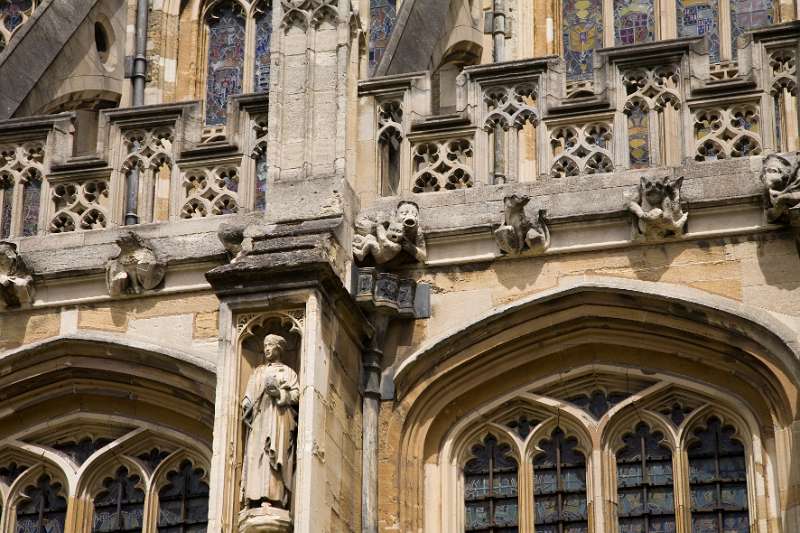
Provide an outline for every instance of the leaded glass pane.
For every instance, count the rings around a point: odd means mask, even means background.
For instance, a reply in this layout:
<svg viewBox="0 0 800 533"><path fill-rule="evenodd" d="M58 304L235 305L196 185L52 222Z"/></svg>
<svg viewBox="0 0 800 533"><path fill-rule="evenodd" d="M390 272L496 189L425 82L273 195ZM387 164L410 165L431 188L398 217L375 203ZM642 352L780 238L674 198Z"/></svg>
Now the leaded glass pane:
<svg viewBox="0 0 800 533"><path fill-rule="evenodd" d="M615 39L616 45L628 45L647 42L652 42L655 38L655 29L654 0L615 0L614 5L614 17Z"/></svg>
<svg viewBox="0 0 800 533"><path fill-rule="evenodd" d="M374 74L388 45L390 37L396 21L396 0L370 0L370 19L369 42L369 69L370 75Z"/></svg>
<svg viewBox="0 0 800 533"><path fill-rule="evenodd" d="M0 176L0 238L6 238L10 236L11 222L13 211L14 181L13 176Z"/></svg>
<svg viewBox="0 0 800 533"><path fill-rule="evenodd" d="M146 452L139 455L138 458L142 460L148 467L152 472L168 455L169 457L170 452L158 449L159 448L153 448Z"/></svg>
<svg viewBox="0 0 800 533"><path fill-rule="evenodd" d="M255 209L259 211L266 211L266 200L268 177L268 167L266 149L264 148L256 159L255 182Z"/></svg>
<svg viewBox="0 0 800 533"><path fill-rule="evenodd" d="M599 419L611 409L615 405L621 402L630 395L622 392L607 392L600 390L595 390L589 395L584 394L573 397L567 400L592 415L595 419ZM599 139L595 144L600 145Z"/></svg>
<svg viewBox="0 0 800 533"><path fill-rule="evenodd" d="M30 485L22 492L23 498L16 508L16 520L15 533L63 533L64 529L67 505L67 500L62 494L62 488L61 484L51 479L48 474L40 476L35 485Z"/></svg>
<svg viewBox="0 0 800 533"><path fill-rule="evenodd" d="M245 44L245 16L240 5L228 1L214 8L207 20L208 28L208 63L206 93L206 125L223 125L226 120L226 108L229 98L242 93L243 68Z"/></svg>
<svg viewBox="0 0 800 533"><path fill-rule="evenodd" d="M588 518L586 488L586 468L584 455L577 449L578 441L573 437L567 437L561 428L555 428L549 438L539 442L538 446L542 451L533 458L534 478L534 506L536 531L573 532L584 532L588 527Z"/></svg>
<svg viewBox="0 0 800 533"><path fill-rule="evenodd" d="M28 466L22 464L18 464L15 462L11 462L5 466L0 469L0 481L10 486L25 470L27 470Z"/></svg>
<svg viewBox="0 0 800 533"><path fill-rule="evenodd" d="M464 465L465 501L465 531L498 533L503 532L513 533L518 531L518 494L517 461L510 453L510 445L499 443L493 435L488 435L481 444L475 445L472 449L472 458Z"/></svg>
<svg viewBox="0 0 800 533"><path fill-rule="evenodd" d="M692 533L749 533L749 526L745 452L742 443L734 437L736 431L730 426L723 426L721 421L714 416L707 420L707 427L696 429L693 434L694 439L687 449L689 461L691 511L692 515Z"/></svg>
<svg viewBox="0 0 800 533"><path fill-rule="evenodd" d="M647 109L643 107L642 103L638 101L634 101L627 118L628 126L628 138L630 161L631 168L644 168L649 167L651 163L650 148L649 117Z"/></svg>
<svg viewBox="0 0 800 533"><path fill-rule="evenodd" d="M593 76L593 56L595 49L602 47L603 37L602 14L602 0L563 0L563 56L566 64L567 76L568 81L590 80Z"/></svg>
<svg viewBox="0 0 800 533"><path fill-rule="evenodd" d="M255 20L255 40L256 38L255 49L254 84L254 92L269 92L271 51L271 38L273 29L272 24L272 8L269 2L265 2L261 5Z"/></svg>
<svg viewBox="0 0 800 533"><path fill-rule="evenodd" d="M203 479L203 471L195 468L189 460L182 462L177 471L172 471L167 475L168 483L159 492L158 529L159 533L196 533L205 532L207 528L208 504L209 487Z"/></svg>
<svg viewBox="0 0 800 533"><path fill-rule="evenodd" d="M539 424L540 421L536 420L529 420L526 415L520 415L518 418L507 423L507 426L515 431L521 439L525 440L534 427Z"/></svg>
<svg viewBox="0 0 800 533"><path fill-rule="evenodd" d="M95 439L87 436L79 440L72 440L54 444L53 448L67 454L76 464L81 465L96 451L102 448L111 442L111 439L103 438L99 438Z"/></svg>
<svg viewBox="0 0 800 533"><path fill-rule="evenodd" d="M678 31L679 37L690 37L705 36L708 42L709 60L713 63L719 62L720 58L719 13L718 0L676 0L677 9Z"/></svg>
<svg viewBox="0 0 800 533"><path fill-rule="evenodd" d="M639 422L634 431L623 436L624 446L617 452L618 506L618 521L621 532L661 533L675 531L674 496L671 450L662 444L664 436L659 432L653 432L647 424Z"/></svg>
<svg viewBox="0 0 800 533"><path fill-rule="evenodd" d="M42 178L38 171L31 170L27 178L23 188L22 211L22 232L23 236L31 236L36 234L38 229L38 222L41 199Z"/></svg>
<svg viewBox="0 0 800 533"><path fill-rule="evenodd" d="M731 35L733 42L733 52L735 57L737 49L737 38L747 31L767 26L773 23L774 19L774 9L772 0L730 0L731 12Z"/></svg>
<svg viewBox="0 0 800 533"><path fill-rule="evenodd" d="M102 533L112 532L117 533L142 531L143 521L144 491L137 486L140 482L140 478L135 475L129 475L127 468L120 466L114 477L106 478L103 482L103 490L94 498L94 505L93 532Z"/></svg>

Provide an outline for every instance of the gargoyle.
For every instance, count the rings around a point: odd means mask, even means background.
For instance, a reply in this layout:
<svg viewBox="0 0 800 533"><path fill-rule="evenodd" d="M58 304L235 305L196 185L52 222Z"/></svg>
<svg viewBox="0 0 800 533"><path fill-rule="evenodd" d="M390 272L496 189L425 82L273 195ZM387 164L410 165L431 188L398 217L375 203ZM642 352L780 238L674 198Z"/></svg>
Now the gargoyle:
<svg viewBox="0 0 800 533"><path fill-rule="evenodd" d="M530 201L530 197L516 194L504 197L504 223L494 231L495 240L502 252L509 254L519 254L527 251L537 255L546 251L550 244L550 233L546 221L546 210L539 210L536 221L532 221L525 212L525 207Z"/></svg>
<svg viewBox="0 0 800 533"><path fill-rule="evenodd" d="M140 294L148 290L153 290L164 280L166 265L158 260L152 249L145 244L139 236L131 232L126 232L119 237L116 242L120 249L120 253L109 260L106 266L106 277L109 294L114 297L124 294Z"/></svg>
<svg viewBox="0 0 800 533"><path fill-rule="evenodd" d="M415 203L403 201L398 204L396 211L389 220L380 221L368 216L360 216L356 222L356 234L353 239L352 248L354 257L359 264L370 262L381 265L393 262L412 259L418 262L424 262L427 256L426 246L423 233L419 227L419 208Z"/></svg>
<svg viewBox="0 0 800 533"><path fill-rule="evenodd" d="M626 206L636 217L636 226L639 233L648 239L658 239L683 235L689 213L682 211L680 200L680 191L684 178L680 177L674 180L667 177L641 177L639 192L639 200L628 200Z"/></svg>
<svg viewBox="0 0 800 533"><path fill-rule="evenodd" d="M21 255L17 254L17 248L15 244L7 241L0 241L0 308L15 307L32 303L34 296L34 287L31 272Z"/></svg>
<svg viewBox="0 0 800 533"><path fill-rule="evenodd" d="M797 164L793 164L785 158L771 153L764 159L760 178L766 188L765 192L768 204L766 211L767 220L771 223L786 224L790 223L789 210L797 207L800 202L800 169Z"/></svg>

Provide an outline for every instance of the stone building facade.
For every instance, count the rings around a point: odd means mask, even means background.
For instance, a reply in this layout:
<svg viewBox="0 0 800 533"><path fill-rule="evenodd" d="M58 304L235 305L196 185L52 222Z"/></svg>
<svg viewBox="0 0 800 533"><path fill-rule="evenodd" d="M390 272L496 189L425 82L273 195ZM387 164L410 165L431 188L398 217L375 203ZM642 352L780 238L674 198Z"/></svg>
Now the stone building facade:
<svg viewBox="0 0 800 533"><path fill-rule="evenodd" d="M800 531L800 117L798 113L799 5L789 0L0 0L0 532L168 532L795 533Z"/></svg>

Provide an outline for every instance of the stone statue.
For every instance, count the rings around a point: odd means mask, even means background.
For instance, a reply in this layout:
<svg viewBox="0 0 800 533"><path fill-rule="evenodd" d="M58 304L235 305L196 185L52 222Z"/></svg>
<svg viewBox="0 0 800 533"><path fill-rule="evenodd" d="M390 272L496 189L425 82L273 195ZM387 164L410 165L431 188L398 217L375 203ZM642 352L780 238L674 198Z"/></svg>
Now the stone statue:
<svg viewBox="0 0 800 533"><path fill-rule="evenodd" d="M6 241L0 241L0 309L25 305L32 303L34 296L34 288L31 272L21 255L17 254L17 248L14 243Z"/></svg>
<svg viewBox="0 0 800 533"><path fill-rule="evenodd" d="M241 487L242 499L246 507L270 506L283 509L289 509L293 487L293 477L298 404L300 391L297 375L291 368L279 361L288 343L281 335L269 334L264 339L264 363L256 368L248 382L242 404L243 419L246 434Z"/></svg>
<svg viewBox="0 0 800 533"><path fill-rule="evenodd" d="M767 218L770 223L786 224L790 222L789 217L789 210L796 208L800 202L800 169L797 164L793 164L785 158L771 153L764 159L760 178L766 189L766 194L769 207L766 211Z"/></svg>
<svg viewBox="0 0 800 533"><path fill-rule="evenodd" d="M141 238L133 232L126 232L119 237L116 242L120 249L120 253L109 260L106 266L106 277L109 294L114 297L124 294L140 294L145 291L154 289L164 280L166 265L162 262L158 261L152 249L145 245Z"/></svg>
<svg viewBox="0 0 800 533"><path fill-rule="evenodd" d="M404 201L399 203L390 220L380 221L368 216L360 216L356 222L356 234L353 239L352 247L354 256L357 262L361 264L371 261L379 265L411 259L418 262L424 262L427 257L426 246L423 233L419 227L419 207L413 202Z"/></svg>
<svg viewBox="0 0 800 533"><path fill-rule="evenodd" d="M680 192L684 177L673 179L667 177L641 177L638 200L629 199L625 206L636 216L638 232L648 239L656 239L679 236L683 234L688 217L688 213L682 211L680 200Z"/></svg>
<svg viewBox="0 0 800 533"><path fill-rule="evenodd" d="M550 244L550 233L546 221L546 210L539 210L536 222L532 221L525 212L525 207L531 199L527 196L514 194L504 198L504 223L494 231L495 240L502 252L509 254L518 254L528 251L534 254L540 254L547 250Z"/></svg>

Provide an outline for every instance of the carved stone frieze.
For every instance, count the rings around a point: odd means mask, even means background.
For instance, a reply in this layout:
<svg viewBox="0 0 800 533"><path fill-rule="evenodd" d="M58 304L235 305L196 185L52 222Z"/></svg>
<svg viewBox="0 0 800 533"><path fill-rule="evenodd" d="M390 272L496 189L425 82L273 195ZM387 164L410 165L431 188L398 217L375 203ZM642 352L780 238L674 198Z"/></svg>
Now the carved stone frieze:
<svg viewBox="0 0 800 533"><path fill-rule="evenodd" d="M387 219L378 219L368 216L360 216L356 222L356 234L353 239L352 248L354 257L359 264L373 263L379 265L389 264L412 261L424 262L427 256L427 252L424 235L419 224L419 208L415 203L404 201L399 203L394 213Z"/></svg>
<svg viewBox="0 0 800 533"><path fill-rule="evenodd" d="M680 198L680 192L684 177L674 179L667 177L642 177L640 182L638 199L627 199L626 206L636 218L635 226L637 233L647 239L659 239L679 236L683 234L689 213L682 210Z"/></svg>
<svg viewBox="0 0 800 533"><path fill-rule="evenodd" d="M5 308L31 304L34 297L34 286L31 271L20 254L18 254L16 244L5 241L0 241L0 310Z"/></svg>
<svg viewBox="0 0 800 533"><path fill-rule="evenodd" d="M766 216L769 223L786 224L791 223L790 210L796 209L800 201L800 171L798 165L779 155L771 154L764 159L760 177L765 187L765 194L767 203Z"/></svg>
<svg viewBox="0 0 800 533"><path fill-rule="evenodd" d="M415 303L417 284L413 279L402 278L396 274L381 272L373 267L358 268L355 295L358 303L372 310L377 310L385 313L394 314L402 318L415 318Z"/></svg>
<svg viewBox="0 0 800 533"><path fill-rule="evenodd" d="M546 210L539 210L536 219L532 220L525 212L525 207L531 199L527 196L514 194L504 197L504 221L494 232L495 239L501 251L507 254L519 254L525 252L529 252L533 254L540 254L546 251L550 244L550 234L546 219Z"/></svg>
<svg viewBox="0 0 800 533"><path fill-rule="evenodd" d="M141 294L146 291L154 289L160 285L164 278L166 269L166 264L158 260L152 249L144 243L142 239L133 232L125 232L117 239L116 244L120 249L120 253L109 260L106 266L106 279L109 294L114 297L126 294Z"/></svg>

